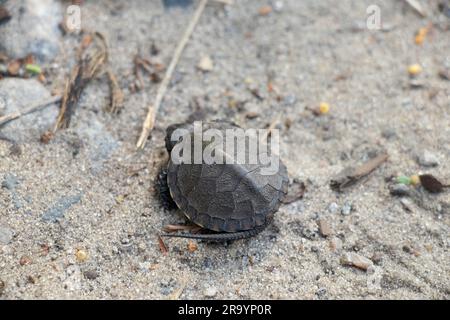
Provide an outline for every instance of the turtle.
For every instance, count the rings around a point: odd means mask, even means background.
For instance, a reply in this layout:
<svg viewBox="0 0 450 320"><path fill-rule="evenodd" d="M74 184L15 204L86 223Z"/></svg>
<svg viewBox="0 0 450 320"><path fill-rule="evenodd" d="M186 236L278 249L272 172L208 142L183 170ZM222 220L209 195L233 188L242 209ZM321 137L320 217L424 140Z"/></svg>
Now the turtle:
<svg viewBox="0 0 450 320"><path fill-rule="evenodd" d="M209 232L198 234L161 234L167 237L177 237L219 242L243 239L254 236L263 230L269 225L287 193L289 179L286 167L281 161L278 155L274 155L278 161L278 170L270 175L262 173L263 166L259 160L254 164L238 163L207 163L203 160L198 164L175 163L171 154L166 168L162 169L157 180L157 184L163 205L166 209L180 208L188 220ZM191 148L194 140L194 134L193 123L180 123L167 126L165 142L167 151L170 155L177 145L190 134ZM224 134L227 129L243 129L234 123L223 120L215 120L208 122L202 122L202 129L215 129ZM172 133L179 128L185 129L185 134L176 141L171 140ZM248 144L250 140L246 140L246 157L249 152ZM208 144L202 140L204 149Z"/></svg>

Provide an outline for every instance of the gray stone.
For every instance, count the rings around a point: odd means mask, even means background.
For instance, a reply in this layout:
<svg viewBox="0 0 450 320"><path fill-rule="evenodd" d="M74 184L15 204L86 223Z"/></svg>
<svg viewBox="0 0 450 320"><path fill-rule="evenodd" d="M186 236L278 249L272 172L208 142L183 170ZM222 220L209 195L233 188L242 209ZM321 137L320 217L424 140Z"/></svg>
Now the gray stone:
<svg viewBox="0 0 450 320"><path fill-rule="evenodd" d="M4 102L4 111L0 110L3 115L22 111L30 106L30 105L39 101L43 101L51 97L50 93L41 83L34 79L7 78L0 81L0 100ZM55 122L58 112L56 104L37 112L23 116L0 127L0 133L7 138L19 143L23 143L31 141L38 141L41 134L49 129Z"/></svg>
<svg viewBox="0 0 450 320"><path fill-rule="evenodd" d="M57 220L63 218L64 215L67 210L73 205L78 203L81 199L81 194L71 196L63 197L56 202L53 206L43 213L42 218L44 221L51 222L57 222Z"/></svg>
<svg viewBox="0 0 450 320"><path fill-rule="evenodd" d="M409 196L410 194L410 189L407 185L403 184L392 184L394 185L390 185L389 188L391 195L400 196Z"/></svg>
<svg viewBox="0 0 450 320"><path fill-rule="evenodd" d="M338 204L334 202L332 202L328 207L328 211L333 214L337 212L339 208Z"/></svg>
<svg viewBox="0 0 450 320"><path fill-rule="evenodd" d="M217 289L214 287L210 287L206 289L205 288L204 295L204 296L208 298L212 298L216 296L217 294Z"/></svg>
<svg viewBox="0 0 450 320"><path fill-rule="evenodd" d="M296 103L297 99L295 95L291 94L284 96L283 102L287 105L294 105Z"/></svg>
<svg viewBox="0 0 450 320"><path fill-rule="evenodd" d="M15 190L15 188L19 185L19 181L17 177L14 175L10 173L6 173L4 177L4 179L1 184L2 188L5 188L11 191Z"/></svg>
<svg viewBox="0 0 450 320"><path fill-rule="evenodd" d="M425 167L434 167L439 165L439 162L437 156L431 152L427 150L424 150L423 153L418 156L418 160L417 158L419 164Z"/></svg>
<svg viewBox="0 0 450 320"><path fill-rule="evenodd" d="M341 213L344 215L349 215L351 212L353 208L351 203L349 202L345 202L341 210Z"/></svg>
<svg viewBox="0 0 450 320"><path fill-rule="evenodd" d="M95 173L99 172L105 160L106 160L111 156L113 152L119 145L116 139L109 133L101 122L94 118L91 118L88 122L86 121L81 122L75 129L76 133L87 147L87 152L92 164L91 170Z"/></svg>
<svg viewBox="0 0 450 320"><path fill-rule="evenodd" d="M9 56L15 58L22 58L32 53L40 62L52 60L58 53L60 44L59 44L61 33L58 25L63 19L64 15L60 3L54 0L8 0L4 5L12 15L11 19L7 22L0 25L0 51L4 51Z"/></svg>
<svg viewBox="0 0 450 320"><path fill-rule="evenodd" d="M95 280L99 275L98 271L94 269L90 270L85 270L83 274L86 279L91 280Z"/></svg>
<svg viewBox="0 0 450 320"><path fill-rule="evenodd" d="M11 228L4 226L0 226L0 244L6 245L10 243L13 238L15 234L15 233Z"/></svg>

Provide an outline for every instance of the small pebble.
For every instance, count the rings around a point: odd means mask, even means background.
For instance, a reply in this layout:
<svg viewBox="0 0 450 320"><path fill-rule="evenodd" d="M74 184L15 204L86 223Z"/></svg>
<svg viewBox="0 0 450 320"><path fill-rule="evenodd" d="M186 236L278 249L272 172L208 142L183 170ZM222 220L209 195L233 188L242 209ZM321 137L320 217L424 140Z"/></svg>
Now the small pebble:
<svg viewBox="0 0 450 320"><path fill-rule="evenodd" d="M394 184L389 186L390 194L396 196L409 196L410 194L410 190L408 186L404 184Z"/></svg>
<svg viewBox="0 0 450 320"><path fill-rule="evenodd" d="M273 9L277 12L281 12L283 10L284 6L284 5L283 1L277 0L279 1L274 1L273 5Z"/></svg>
<svg viewBox="0 0 450 320"><path fill-rule="evenodd" d="M10 173L6 173L8 174L5 174L4 179L1 184L2 188L5 188L9 190L13 190L18 186L19 182L18 178L14 175Z"/></svg>
<svg viewBox="0 0 450 320"><path fill-rule="evenodd" d="M370 259L368 259L358 254L350 252L351 253L345 253L341 258L341 264L344 265L352 266L366 271L373 263Z"/></svg>
<svg viewBox="0 0 450 320"><path fill-rule="evenodd" d="M22 266L27 265L31 263L31 258L27 256L22 256L19 261L19 264Z"/></svg>
<svg viewBox="0 0 450 320"><path fill-rule="evenodd" d="M316 293L316 294L319 298L325 296L327 292L326 288L320 288Z"/></svg>
<svg viewBox="0 0 450 320"><path fill-rule="evenodd" d="M382 253L380 252L376 252L372 255L371 259L375 265L376 264L379 265L382 261Z"/></svg>
<svg viewBox="0 0 450 320"><path fill-rule="evenodd" d="M213 70L213 63L212 59L208 56L203 56L200 61L197 65L197 68L201 70L201 71L208 72Z"/></svg>
<svg viewBox="0 0 450 320"><path fill-rule="evenodd" d="M217 294L217 289L214 287L211 287L207 288L204 292L204 296L208 298L212 298L216 296Z"/></svg>
<svg viewBox="0 0 450 320"><path fill-rule="evenodd" d="M294 105L297 99L295 95L291 94L284 96L283 102L287 105Z"/></svg>
<svg viewBox="0 0 450 320"><path fill-rule="evenodd" d="M0 244L6 245L10 243L12 240L15 234L13 230L9 228L4 226L0 226Z"/></svg>
<svg viewBox="0 0 450 320"><path fill-rule="evenodd" d="M262 6L259 10L259 15L264 16L268 15L269 14L272 12L272 7L269 5L264 5L266 6Z"/></svg>
<svg viewBox="0 0 450 320"><path fill-rule="evenodd" d="M353 208L352 209L352 204L349 202L345 202L341 210L341 213L344 215L350 215L351 212Z"/></svg>
<svg viewBox="0 0 450 320"><path fill-rule="evenodd" d="M339 208L338 204L334 202L332 202L328 207L328 211L333 214L337 212Z"/></svg>
<svg viewBox="0 0 450 320"><path fill-rule="evenodd" d="M95 270L88 270L83 273L83 274L85 278L89 280L93 280L97 278L99 275L97 271Z"/></svg>
<svg viewBox="0 0 450 320"><path fill-rule="evenodd" d="M437 156L431 152L427 150L426 149L423 153L418 156L417 160L419 164L425 167L434 167L439 165L439 162Z"/></svg>
<svg viewBox="0 0 450 320"><path fill-rule="evenodd" d="M320 234L324 237L328 237L329 236L333 233L330 224L324 219L319 219L318 222L319 230Z"/></svg>
<svg viewBox="0 0 450 320"><path fill-rule="evenodd" d="M408 198L402 198L401 197L400 202L405 210L411 212L413 211L413 204L412 200L411 200Z"/></svg>
<svg viewBox="0 0 450 320"><path fill-rule="evenodd" d="M339 251L342 249L342 240L340 238L334 237L330 240L330 241L329 245L331 250L334 252Z"/></svg>

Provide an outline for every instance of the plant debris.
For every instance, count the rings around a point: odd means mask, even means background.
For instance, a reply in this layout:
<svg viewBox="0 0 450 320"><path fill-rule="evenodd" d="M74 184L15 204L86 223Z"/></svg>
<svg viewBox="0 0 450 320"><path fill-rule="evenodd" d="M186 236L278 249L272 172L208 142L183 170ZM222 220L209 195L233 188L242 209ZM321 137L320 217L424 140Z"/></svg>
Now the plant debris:
<svg viewBox="0 0 450 320"><path fill-rule="evenodd" d="M163 254L164 255L166 255L168 252L168 248L164 242L161 236L159 234L158 237L158 242L160 250Z"/></svg>
<svg viewBox="0 0 450 320"><path fill-rule="evenodd" d="M330 186L333 190L338 191L342 191L346 188L354 184L362 178L369 174L383 163L388 159L388 153L382 153L361 165L356 167L348 167L346 168L333 178L332 178L330 182Z"/></svg>
<svg viewBox="0 0 450 320"><path fill-rule="evenodd" d="M287 204L289 204L297 201L303 198L304 194L306 190L306 186L304 182L297 180L299 179L294 179L292 183L289 186L288 194L282 199L282 203Z"/></svg>
<svg viewBox="0 0 450 320"><path fill-rule="evenodd" d="M108 69L107 73L109 81L110 91L110 103L107 109L108 112L115 114L119 113L122 108L123 108L124 104L124 94L118 83L116 76L114 74L111 69Z"/></svg>
<svg viewBox="0 0 450 320"><path fill-rule="evenodd" d="M54 96L44 101L40 101L32 105L23 111L21 112L17 112L13 113L3 116L0 117L0 127L5 124L9 122L19 118L23 116L43 109L46 107L50 106L51 104L59 102L62 98L59 96Z"/></svg>
<svg viewBox="0 0 450 320"><path fill-rule="evenodd" d="M157 113L163 100L172 76L183 51L201 16L208 1L206 0L201 0L188 25L181 39L176 48L165 75L158 89L154 103L149 105L146 117L143 123L141 134L136 144L137 149L143 149L150 134L154 127Z"/></svg>
<svg viewBox="0 0 450 320"><path fill-rule="evenodd" d="M5 7L1 6L0 7L0 24L8 22L11 18L12 17L10 13Z"/></svg>
<svg viewBox="0 0 450 320"><path fill-rule="evenodd" d="M430 174L424 174L419 176L420 182L424 189L432 193L438 193L442 192L444 188L450 188L450 185L445 185L432 175Z"/></svg>
<svg viewBox="0 0 450 320"><path fill-rule="evenodd" d="M89 42L85 40L87 36L84 37L80 48L80 58L78 63L72 70L70 78L67 80L59 114L53 131L60 129L69 128L71 117L82 93L87 84L100 72L103 66L107 61L108 57L108 53L106 41L102 34L96 32L92 36L93 40ZM95 44L96 42L97 46L91 46L91 44Z"/></svg>

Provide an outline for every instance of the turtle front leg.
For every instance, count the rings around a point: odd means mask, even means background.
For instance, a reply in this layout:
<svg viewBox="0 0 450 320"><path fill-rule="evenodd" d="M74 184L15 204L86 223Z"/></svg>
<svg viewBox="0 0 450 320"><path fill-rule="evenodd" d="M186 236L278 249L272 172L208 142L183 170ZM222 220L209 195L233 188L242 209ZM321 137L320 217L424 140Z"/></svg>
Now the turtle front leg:
<svg viewBox="0 0 450 320"><path fill-rule="evenodd" d="M162 169L158 175L156 182L156 186L158 190L162 205L164 209L169 210L173 210L177 208L177 206L170 194L170 192L167 180L167 171L166 169Z"/></svg>

